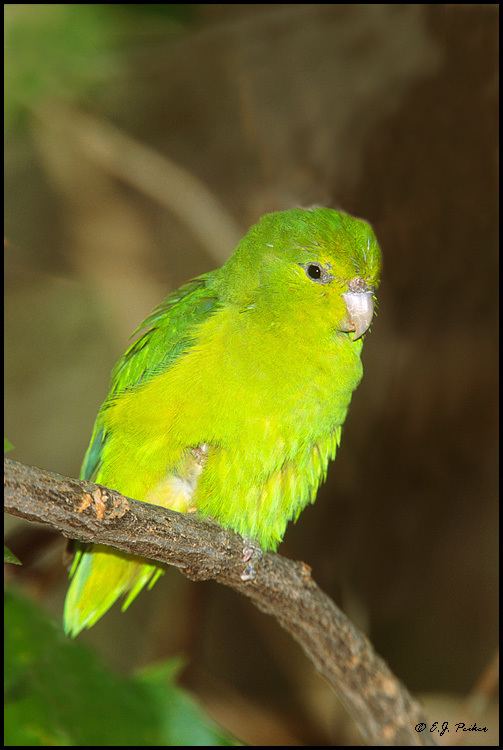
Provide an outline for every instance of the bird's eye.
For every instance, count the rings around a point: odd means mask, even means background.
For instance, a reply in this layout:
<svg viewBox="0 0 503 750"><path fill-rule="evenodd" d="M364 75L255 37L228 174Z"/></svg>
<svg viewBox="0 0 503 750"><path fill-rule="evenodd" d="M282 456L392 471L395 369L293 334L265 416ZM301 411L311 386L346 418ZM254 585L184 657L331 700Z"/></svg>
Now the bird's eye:
<svg viewBox="0 0 503 750"><path fill-rule="evenodd" d="M312 280L318 283L324 285L328 284L333 280L334 276L328 272L328 270L319 263L308 263L306 264L300 264L304 269L307 276ZM331 267L328 263L327 268Z"/></svg>
<svg viewBox="0 0 503 750"><path fill-rule="evenodd" d="M310 278L314 280L319 280L320 279L322 275L322 271L319 265L315 264L309 264L306 269L306 272L309 277Z"/></svg>

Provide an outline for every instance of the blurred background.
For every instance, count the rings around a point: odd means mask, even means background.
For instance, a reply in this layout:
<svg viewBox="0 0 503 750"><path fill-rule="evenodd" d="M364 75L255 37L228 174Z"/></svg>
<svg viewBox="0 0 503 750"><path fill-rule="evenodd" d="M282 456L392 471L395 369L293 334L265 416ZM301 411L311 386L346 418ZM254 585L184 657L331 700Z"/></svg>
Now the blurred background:
<svg viewBox="0 0 503 750"><path fill-rule="evenodd" d="M279 552L310 564L315 580L369 636L378 652L413 693L422 699L432 721L475 721L489 732L441 738L449 744L497 744L496 704L497 592L497 527L498 9L496 5L183 4L6 5L5 249L5 433L14 445L13 459L77 477L99 405L106 395L110 371L134 327L167 293L188 279L223 263L241 234L265 211L318 204L339 208L370 220L382 245L384 266L378 317L364 347L365 378L354 397L339 452L316 502L289 528ZM360 744L359 734L329 688L285 632L243 598L213 583L191 583L172 569L123 616L117 607L81 637L115 672L126 675L146 665L175 656L185 658L180 680L218 725L248 744ZM8 566L7 581L60 621L67 580L62 561L65 540L48 530L7 518L6 541L24 566Z"/></svg>

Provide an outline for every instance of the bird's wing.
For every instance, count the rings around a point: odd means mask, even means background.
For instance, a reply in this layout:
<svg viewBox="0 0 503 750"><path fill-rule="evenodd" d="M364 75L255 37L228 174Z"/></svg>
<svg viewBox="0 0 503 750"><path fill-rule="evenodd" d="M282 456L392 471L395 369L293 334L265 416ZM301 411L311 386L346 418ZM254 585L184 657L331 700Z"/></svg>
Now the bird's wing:
<svg viewBox="0 0 503 750"><path fill-rule="evenodd" d="M211 286L212 273L208 273L198 277L170 294L143 322L134 332L132 336L143 331L142 335L128 348L116 365L112 373L110 391L98 414L89 446L84 459L80 475L82 479L94 480L99 470L102 452L107 436L103 423L102 415L109 405L123 393L139 387L156 375L167 370L193 344L198 326L217 310L219 305L218 296Z"/></svg>

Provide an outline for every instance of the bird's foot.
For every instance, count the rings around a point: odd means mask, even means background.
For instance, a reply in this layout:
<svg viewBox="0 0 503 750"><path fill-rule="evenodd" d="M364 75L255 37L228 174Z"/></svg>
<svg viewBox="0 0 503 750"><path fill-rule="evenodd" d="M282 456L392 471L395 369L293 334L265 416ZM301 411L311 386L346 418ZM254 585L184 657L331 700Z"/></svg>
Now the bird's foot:
<svg viewBox="0 0 503 750"><path fill-rule="evenodd" d="M253 580L256 576L255 563L259 562L263 555L260 545L255 540L244 538L243 554L242 559L246 565L240 577L242 581L246 581Z"/></svg>

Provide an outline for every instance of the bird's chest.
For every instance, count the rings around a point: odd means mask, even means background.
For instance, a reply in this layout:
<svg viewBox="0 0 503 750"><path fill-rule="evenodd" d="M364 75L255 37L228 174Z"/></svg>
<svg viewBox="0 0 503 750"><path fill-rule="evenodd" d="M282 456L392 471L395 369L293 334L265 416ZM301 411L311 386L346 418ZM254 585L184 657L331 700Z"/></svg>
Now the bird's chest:
<svg viewBox="0 0 503 750"><path fill-rule="evenodd" d="M234 423L242 433L250 432L267 440L280 442L294 434L313 443L319 435L326 435L344 422L352 393L361 379L362 371L359 349L345 336L342 341L326 347L314 347L310 345L302 345L303 341L276 340L273 345L249 352L248 356L230 357L223 364L226 371L224 382L226 386L218 400L220 413L227 415L228 423Z"/></svg>

